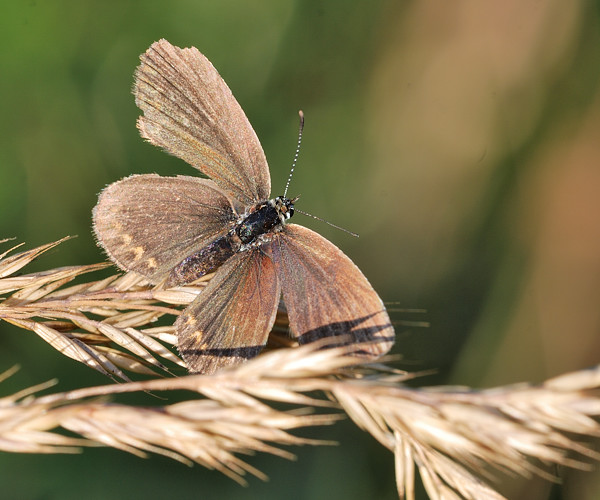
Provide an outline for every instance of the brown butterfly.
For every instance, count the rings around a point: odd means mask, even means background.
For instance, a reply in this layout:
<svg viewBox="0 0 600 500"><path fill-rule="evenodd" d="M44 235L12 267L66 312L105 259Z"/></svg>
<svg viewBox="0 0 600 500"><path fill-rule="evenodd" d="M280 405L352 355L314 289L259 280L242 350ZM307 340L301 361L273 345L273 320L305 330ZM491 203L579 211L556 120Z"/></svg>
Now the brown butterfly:
<svg viewBox="0 0 600 500"><path fill-rule="evenodd" d="M141 274L152 283L172 287L191 282L208 273L216 272L211 281L175 322L179 350L191 372L210 373L223 367L237 364L257 355L265 344L274 321L281 295L286 306L292 333L302 344L326 337L339 337L337 344L356 344L355 353L372 360L389 351L394 341L394 331L383 303L359 269L334 245L313 231L286 221L294 214L294 200L282 196L270 200L270 176L266 159L258 139L242 109L212 64L195 48L179 49L164 39L154 43L141 57L141 65L137 68L134 89L136 103L143 113L137 124L142 136L151 143L184 160L211 179L183 176L134 175L111 184L101 192L93 214L95 232L99 243L120 268Z"/></svg>

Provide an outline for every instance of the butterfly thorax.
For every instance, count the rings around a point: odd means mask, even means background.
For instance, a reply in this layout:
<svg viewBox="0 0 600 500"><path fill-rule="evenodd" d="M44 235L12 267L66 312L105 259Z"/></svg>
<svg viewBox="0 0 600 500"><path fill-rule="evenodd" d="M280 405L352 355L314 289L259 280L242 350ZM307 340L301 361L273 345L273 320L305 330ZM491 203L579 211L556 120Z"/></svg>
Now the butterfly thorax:
<svg viewBox="0 0 600 500"><path fill-rule="evenodd" d="M241 240L242 244L242 251L247 247L252 246L263 235L280 230L286 220L294 214L293 201L287 198L281 197L276 198L262 203L255 206L242 217L238 221L233 230Z"/></svg>
<svg viewBox="0 0 600 500"><path fill-rule="evenodd" d="M189 283L207 274L215 271L235 254L262 245L270 240L270 235L281 230L286 222L294 213L294 200L281 196L267 201L261 202L247 210L236 222L230 231L183 260L171 270L166 282L166 286L170 287Z"/></svg>

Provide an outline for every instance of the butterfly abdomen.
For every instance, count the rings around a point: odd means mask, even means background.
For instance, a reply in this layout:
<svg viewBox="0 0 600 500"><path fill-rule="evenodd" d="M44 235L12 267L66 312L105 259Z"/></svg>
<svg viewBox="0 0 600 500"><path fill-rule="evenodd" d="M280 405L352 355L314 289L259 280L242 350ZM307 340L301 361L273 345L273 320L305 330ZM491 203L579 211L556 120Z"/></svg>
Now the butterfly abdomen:
<svg viewBox="0 0 600 500"><path fill-rule="evenodd" d="M166 287L172 287L189 283L205 275L215 271L240 249L241 245L238 236L230 232L214 241L197 252L184 259L176 266L172 269L166 282Z"/></svg>

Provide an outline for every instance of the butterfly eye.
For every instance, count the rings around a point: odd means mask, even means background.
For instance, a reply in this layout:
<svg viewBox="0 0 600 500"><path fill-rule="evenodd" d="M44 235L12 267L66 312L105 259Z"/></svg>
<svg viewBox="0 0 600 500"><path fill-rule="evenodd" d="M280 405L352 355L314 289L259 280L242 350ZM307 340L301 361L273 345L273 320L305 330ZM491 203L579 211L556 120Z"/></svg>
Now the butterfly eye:
<svg viewBox="0 0 600 500"><path fill-rule="evenodd" d="M290 218L294 213L294 209L293 200L285 199L287 200L284 200L285 205L285 209L287 217L288 218Z"/></svg>
<svg viewBox="0 0 600 500"><path fill-rule="evenodd" d="M278 196L280 197L275 198L275 203L278 210L284 220L286 220L292 217L294 213L294 206L293 204L295 200L291 200L283 196Z"/></svg>

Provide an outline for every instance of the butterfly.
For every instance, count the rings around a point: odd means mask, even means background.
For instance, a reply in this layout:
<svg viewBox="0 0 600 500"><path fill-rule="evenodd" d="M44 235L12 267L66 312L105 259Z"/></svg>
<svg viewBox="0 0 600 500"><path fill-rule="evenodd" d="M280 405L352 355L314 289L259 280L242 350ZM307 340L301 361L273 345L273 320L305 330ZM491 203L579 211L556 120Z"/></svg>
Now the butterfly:
<svg viewBox="0 0 600 500"><path fill-rule="evenodd" d="M97 242L120 269L138 272L151 283L168 287L182 286L214 271L214 276L194 301L184 309L175 322L179 351L191 372L208 374L225 367L238 364L257 355L265 345L282 296L288 314L291 333L302 344L327 337L334 343L355 346L354 353L370 361L388 352L394 341L394 330L382 301L359 269L341 250L312 230L288 222L294 213L294 200L283 196L270 199L271 183L267 161L259 141L245 114L227 86L209 60L194 47L180 49L162 38L140 56L141 63L136 71L133 91L136 103L143 113L136 123L143 138L185 161L209 178L186 176L165 177L154 174L132 175L108 186L101 192L92 216Z"/></svg>

